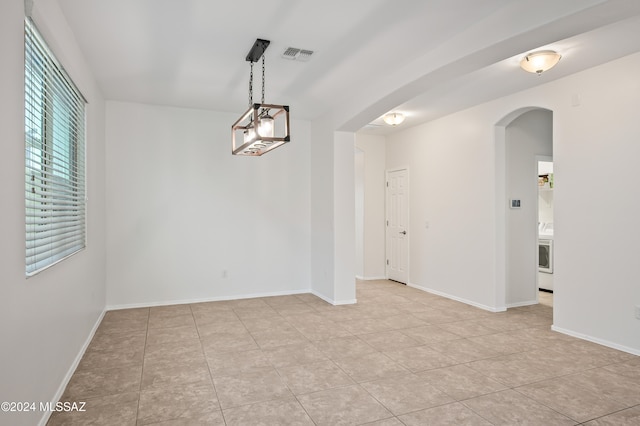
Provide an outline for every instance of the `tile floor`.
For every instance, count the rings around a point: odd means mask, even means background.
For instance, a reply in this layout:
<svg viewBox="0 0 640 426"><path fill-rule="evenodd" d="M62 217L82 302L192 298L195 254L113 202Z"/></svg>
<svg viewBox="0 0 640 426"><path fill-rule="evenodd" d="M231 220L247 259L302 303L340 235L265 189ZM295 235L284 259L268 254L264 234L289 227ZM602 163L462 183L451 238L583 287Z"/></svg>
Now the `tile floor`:
<svg viewBox="0 0 640 426"><path fill-rule="evenodd" d="M357 282L358 305L334 307L309 294L126 310L108 312L64 393L62 401L86 401L86 413L54 413L48 425L351 425L366 424L382 426L403 425L640 425L640 357L635 356L550 331L552 295L541 295L541 304L494 314L388 281Z"/></svg>

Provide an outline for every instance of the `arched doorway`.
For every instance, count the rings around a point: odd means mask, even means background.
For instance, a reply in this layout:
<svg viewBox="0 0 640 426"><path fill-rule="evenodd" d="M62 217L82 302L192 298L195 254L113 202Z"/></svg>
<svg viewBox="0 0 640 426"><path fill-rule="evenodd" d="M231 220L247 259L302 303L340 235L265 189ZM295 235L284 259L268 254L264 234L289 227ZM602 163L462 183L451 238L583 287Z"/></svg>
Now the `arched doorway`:
<svg viewBox="0 0 640 426"><path fill-rule="evenodd" d="M553 148L553 120L552 111L538 107L525 107L514 111L507 115L496 124L496 237L496 302L498 306L513 307L535 304L538 300L538 268L537 259L538 237L538 210L537 159L541 156L551 156Z"/></svg>

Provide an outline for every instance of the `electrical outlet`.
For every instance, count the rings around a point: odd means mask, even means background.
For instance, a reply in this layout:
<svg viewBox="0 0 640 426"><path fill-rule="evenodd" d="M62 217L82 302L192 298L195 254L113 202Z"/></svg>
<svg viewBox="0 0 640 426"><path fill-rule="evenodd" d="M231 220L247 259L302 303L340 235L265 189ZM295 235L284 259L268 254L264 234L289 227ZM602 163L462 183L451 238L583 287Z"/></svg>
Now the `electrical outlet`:
<svg viewBox="0 0 640 426"><path fill-rule="evenodd" d="M636 305L635 310L635 315L636 319L639 319L640 321L640 305Z"/></svg>

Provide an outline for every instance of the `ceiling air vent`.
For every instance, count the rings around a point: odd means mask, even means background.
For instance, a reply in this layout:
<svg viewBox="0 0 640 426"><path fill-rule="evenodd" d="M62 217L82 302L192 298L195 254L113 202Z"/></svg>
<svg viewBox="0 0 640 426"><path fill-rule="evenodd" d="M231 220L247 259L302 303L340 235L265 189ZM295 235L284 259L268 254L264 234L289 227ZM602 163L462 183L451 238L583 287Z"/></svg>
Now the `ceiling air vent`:
<svg viewBox="0 0 640 426"><path fill-rule="evenodd" d="M304 62L309 61L313 53L313 51L296 48L293 47L289 47L283 52L282 57L286 59L299 61Z"/></svg>

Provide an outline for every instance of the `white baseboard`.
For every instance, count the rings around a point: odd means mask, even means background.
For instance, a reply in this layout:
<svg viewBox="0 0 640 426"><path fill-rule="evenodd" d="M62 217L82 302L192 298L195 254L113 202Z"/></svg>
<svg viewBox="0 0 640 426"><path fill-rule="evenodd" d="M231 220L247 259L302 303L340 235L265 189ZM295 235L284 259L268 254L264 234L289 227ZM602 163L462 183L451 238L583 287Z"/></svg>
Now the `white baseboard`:
<svg viewBox="0 0 640 426"><path fill-rule="evenodd" d="M385 280L387 279L386 276L364 276L366 277L360 276L356 276L356 279L363 281L381 280Z"/></svg>
<svg viewBox="0 0 640 426"><path fill-rule="evenodd" d="M414 288L433 294L447 298L453 300L467 304L478 308L492 312L502 312L506 311L506 307L493 307L485 305L449 294L436 290L414 284L408 282L407 286Z"/></svg>
<svg viewBox="0 0 640 426"><path fill-rule="evenodd" d="M638 349L628 347L614 343L609 341L573 331L552 325L551 328L554 331L574 337L584 340L599 344L607 347L625 352L635 355L640 356L640 350Z"/></svg>
<svg viewBox="0 0 640 426"><path fill-rule="evenodd" d="M535 300L533 301L529 301L513 303L507 304L506 307L509 308L521 307L526 306L535 305L539 303L539 302Z"/></svg>
<svg viewBox="0 0 640 426"><path fill-rule="evenodd" d="M342 305L355 304L357 303L357 299L353 299L347 300L336 301L321 294L311 289L310 293L320 298L326 302L330 304L335 306Z"/></svg>
<svg viewBox="0 0 640 426"><path fill-rule="evenodd" d="M106 312L104 309L96 321L74 361L68 370L52 400L53 405L59 401L63 394L68 384L71 379L94 336ZM53 412L45 411L41 419L38 424L40 426L45 426Z"/></svg>
<svg viewBox="0 0 640 426"><path fill-rule="evenodd" d="M124 309L139 308L174 305L211 302L255 298L300 294L313 293L310 289L303 289L299 290L294 290L275 292L260 293L236 295L212 297L210 298L186 299L163 301L125 304L113 305L108 305L106 308L107 311Z"/></svg>

